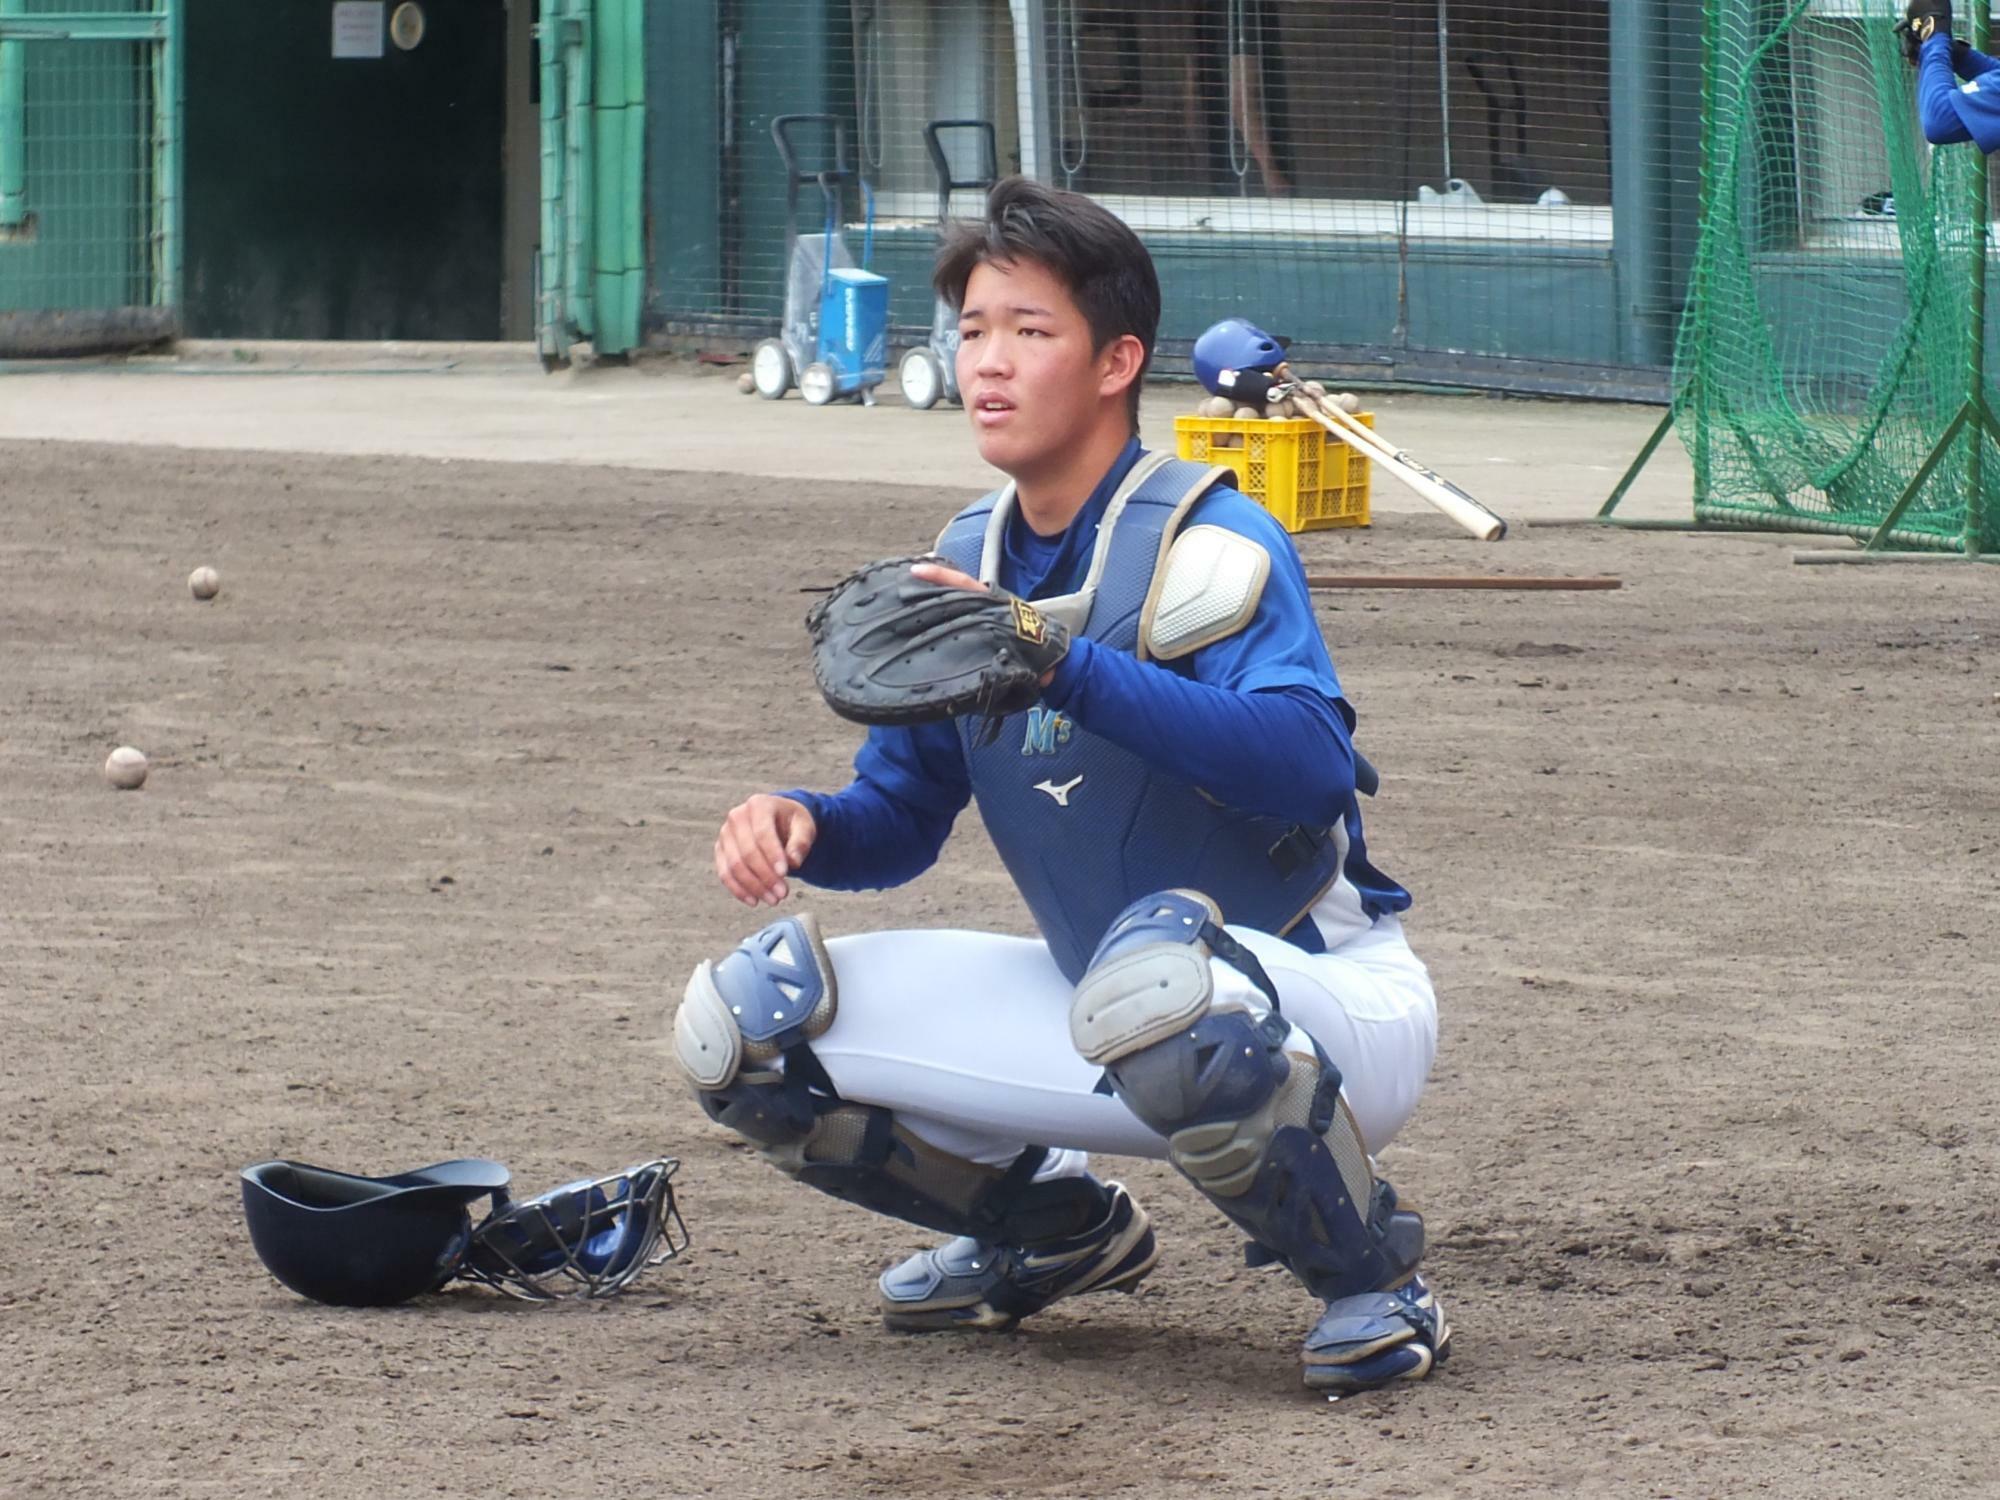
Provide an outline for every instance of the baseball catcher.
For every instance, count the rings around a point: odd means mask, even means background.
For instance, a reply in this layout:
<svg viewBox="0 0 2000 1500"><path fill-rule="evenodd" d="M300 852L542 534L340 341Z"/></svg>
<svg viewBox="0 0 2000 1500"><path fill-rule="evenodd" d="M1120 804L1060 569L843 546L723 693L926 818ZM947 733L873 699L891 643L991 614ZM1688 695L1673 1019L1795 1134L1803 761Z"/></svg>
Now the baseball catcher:
<svg viewBox="0 0 2000 1500"><path fill-rule="evenodd" d="M1086 1152L1167 1159L1244 1233L1251 1263L1284 1266L1318 1302L1302 1351L1305 1384L1336 1395L1426 1376L1449 1351L1444 1310L1420 1274L1423 1221L1374 1170L1376 1153L1415 1110L1436 1046L1436 1000L1398 920L1411 898L1369 859L1358 805L1353 725L1288 535L1220 471L1144 451L1136 438L1139 392L1160 322L1160 288L1146 250L1121 221L1090 200L1013 177L992 190L983 221L955 226L940 251L934 286L960 313L959 383L980 454L1010 481L951 518L928 555L863 568L810 614L820 689L838 713L870 725L847 788L753 795L727 814L714 849L720 882L745 905L779 907L798 883L843 890L885 889L923 874L972 800L1040 933L1033 940L975 931L905 931L825 937L809 913L784 914L691 976L674 1024L676 1053L706 1112L804 1185L947 1237L879 1278L881 1314L892 1330L1002 1330L1066 1297L1135 1287L1159 1258L1150 1217L1122 1186L1090 1172Z"/></svg>

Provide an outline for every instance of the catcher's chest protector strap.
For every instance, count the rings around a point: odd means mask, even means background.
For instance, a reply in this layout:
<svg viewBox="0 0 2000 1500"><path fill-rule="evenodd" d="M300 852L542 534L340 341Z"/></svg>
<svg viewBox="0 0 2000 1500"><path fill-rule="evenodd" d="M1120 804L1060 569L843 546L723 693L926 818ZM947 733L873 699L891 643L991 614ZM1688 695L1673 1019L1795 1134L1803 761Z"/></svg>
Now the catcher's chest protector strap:
<svg viewBox="0 0 2000 1500"><path fill-rule="evenodd" d="M1138 460L1114 493L1101 519L1085 581L1072 594L1034 599L1034 607L1071 630L1120 649L1141 651L1137 624L1148 603L1159 595L1173 540L1186 513L1216 484L1232 479L1230 471L1149 452ZM935 551L957 567L996 587L1006 528L1018 505L1012 483L964 509L940 535Z"/></svg>
<svg viewBox="0 0 2000 1500"><path fill-rule="evenodd" d="M1216 898L1235 921L1280 936L1290 931L1339 876L1346 850L1344 828L1316 829L1227 807L1044 704L1008 718L990 744L972 733L976 721L958 720L965 761L984 823L1060 969L1074 982L1115 914L1140 895L1171 885L1200 890ZM1086 622L1080 633L1108 648L1141 654L1141 631L1150 614L1155 629L1180 555L1181 524L1190 508L1228 472L1152 455L1142 459L1106 509L1085 583L1067 599L1034 599L1036 608L1056 617L1065 609ZM963 511L939 540L939 553L966 572L992 571L1014 497L1004 490ZM1173 592L1184 654L1217 635L1218 618L1205 611L1186 612L1186 591ZM1226 550L1216 556L1217 571L1261 587L1261 576Z"/></svg>

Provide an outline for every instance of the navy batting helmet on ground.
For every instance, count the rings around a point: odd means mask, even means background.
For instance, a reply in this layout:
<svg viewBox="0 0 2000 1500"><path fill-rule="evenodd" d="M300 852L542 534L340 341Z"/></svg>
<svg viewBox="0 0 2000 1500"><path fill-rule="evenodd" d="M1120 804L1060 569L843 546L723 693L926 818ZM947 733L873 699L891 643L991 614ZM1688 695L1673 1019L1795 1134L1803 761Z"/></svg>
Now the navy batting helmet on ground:
<svg viewBox="0 0 2000 1500"><path fill-rule="evenodd" d="M253 1245L266 1267L285 1286L315 1301L346 1306L387 1306L438 1289L456 1273L473 1234L467 1206L482 1197L503 1192L511 1177L504 1165L485 1159L457 1159L389 1177L370 1178L285 1160L267 1161L241 1172L244 1209Z"/></svg>

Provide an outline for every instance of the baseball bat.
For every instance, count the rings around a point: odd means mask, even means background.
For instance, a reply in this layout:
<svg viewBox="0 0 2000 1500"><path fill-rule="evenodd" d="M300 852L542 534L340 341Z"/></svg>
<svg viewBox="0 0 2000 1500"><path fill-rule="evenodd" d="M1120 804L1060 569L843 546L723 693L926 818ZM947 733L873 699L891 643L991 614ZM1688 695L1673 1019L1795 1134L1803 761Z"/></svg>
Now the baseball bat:
<svg viewBox="0 0 2000 1500"><path fill-rule="evenodd" d="M1306 576L1308 588L1316 590L1411 589L1533 591L1604 591L1622 589L1622 579L1616 576L1559 577L1528 575L1454 575L1338 574L1308 572Z"/></svg>
<svg viewBox="0 0 2000 1500"><path fill-rule="evenodd" d="M1293 392L1295 402L1303 402L1309 416L1329 432L1350 444L1473 536L1484 541L1500 540L1506 533L1506 522L1456 485L1436 474L1408 453L1394 447L1378 433L1355 419L1329 399L1312 397L1301 388ZM1293 378L1287 366L1278 367L1282 378Z"/></svg>

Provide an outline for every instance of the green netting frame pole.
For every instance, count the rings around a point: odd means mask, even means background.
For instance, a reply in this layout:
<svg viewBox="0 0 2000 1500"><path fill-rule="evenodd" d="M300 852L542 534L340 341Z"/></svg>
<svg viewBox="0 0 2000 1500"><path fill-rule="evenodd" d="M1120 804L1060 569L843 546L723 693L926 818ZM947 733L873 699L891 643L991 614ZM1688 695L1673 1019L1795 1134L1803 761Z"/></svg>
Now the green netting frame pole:
<svg viewBox="0 0 2000 1500"><path fill-rule="evenodd" d="M1974 417L1969 456L1962 551L1969 558L1978 557L1982 544L1983 514L1983 458L1987 435L2000 436L1985 396L1984 361L1986 330L1986 290L1990 209L1987 174L1983 159L1976 173L1973 200L1973 236L1974 256L1970 299L1967 407ZM1989 39L1989 7L1985 0L1978 0L1971 6L1974 49L1984 51Z"/></svg>
<svg viewBox="0 0 2000 1500"><path fill-rule="evenodd" d="M1672 428L1679 410L1679 403L1677 399L1670 404L1646 442L1603 504L1596 513L1597 518L1608 521L1629 490Z"/></svg>
<svg viewBox="0 0 2000 1500"><path fill-rule="evenodd" d="M1700 231L1691 277L1695 283L1689 301L1689 316L1676 339L1676 357L1697 313L1705 320L1712 296L1707 285L1713 253L1706 241L1715 214L1717 121L1723 26L1720 6L1712 2L1704 5L1701 36L1702 79L1698 206ZM1688 387L1676 395L1695 412L1692 508L1697 517L1707 494L1710 471L1710 433L1703 409L1714 387L1709 383L1712 340L1697 335L1695 372Z"/></svg>
<svg viewBox="0 0 2000 1500"><path fill-rule="evenodd" d="M1897 525L1963 428L1970 428L1965 475L1965 510L1960 546L1967 559L1978 558L1983 546L1984 445L1989 438L2000 441L2000 426L1985 396L1986 291L1990 210L1984 158L1971 174L1970 212L1972 257L1968 301L1966 378L1966 399L1862 550L1872 552L1884 550ZM1981 0L1970 6L1971 46L1984 51L1989 34L1989 6Z"/></svg>

